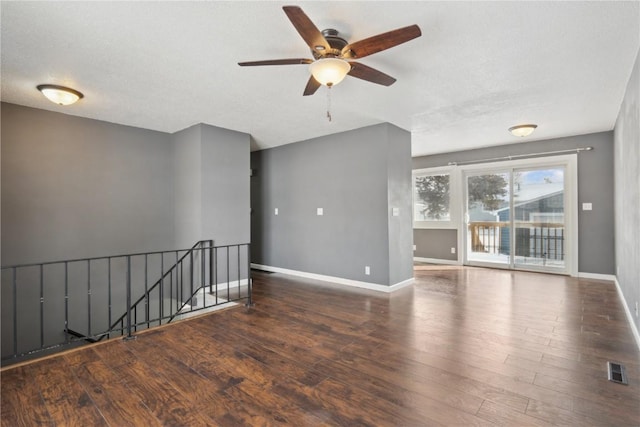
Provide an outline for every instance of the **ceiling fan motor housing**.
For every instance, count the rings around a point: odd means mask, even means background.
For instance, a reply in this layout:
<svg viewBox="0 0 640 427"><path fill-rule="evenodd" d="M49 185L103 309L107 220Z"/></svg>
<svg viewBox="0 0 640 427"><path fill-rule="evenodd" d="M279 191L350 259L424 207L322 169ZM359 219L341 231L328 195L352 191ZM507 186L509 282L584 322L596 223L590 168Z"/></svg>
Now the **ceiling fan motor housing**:
<svg viewBox="0 0 640 427"><path fill-rule="evenodd" d="M331 48L329 51L323 48L318 49L318 46L316 49L312 49L312 53L315 59L318 59L326 57L340 57L343 48L348 44L346 40L339 36L339 32L334 29L326 29L322 30L322 34Z"/></svg>

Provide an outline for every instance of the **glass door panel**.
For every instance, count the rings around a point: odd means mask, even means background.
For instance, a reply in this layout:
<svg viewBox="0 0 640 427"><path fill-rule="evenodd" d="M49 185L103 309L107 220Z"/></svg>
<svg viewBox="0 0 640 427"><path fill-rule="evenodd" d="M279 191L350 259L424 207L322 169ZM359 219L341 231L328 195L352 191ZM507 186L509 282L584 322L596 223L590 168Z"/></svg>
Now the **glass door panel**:
<svg viewBox="0 0 640 427"><path fill-rule="evenodd" d="M564 207L565 193L565 167L549 167L536 169L519 169L513 171L513 213L515 240L514 267L533 269L542 268L550 270L556 269L565 270L565 211Z"/></svg>
<svg viewBox="0 0 640 427"><path fill-rule="evenodd" d="M510 196L510 172L497 172L495 173L467 176L466 180L467 208L467 260L471 262L499 264L506 266L511 266L510 212L509 208Z"/></svg>

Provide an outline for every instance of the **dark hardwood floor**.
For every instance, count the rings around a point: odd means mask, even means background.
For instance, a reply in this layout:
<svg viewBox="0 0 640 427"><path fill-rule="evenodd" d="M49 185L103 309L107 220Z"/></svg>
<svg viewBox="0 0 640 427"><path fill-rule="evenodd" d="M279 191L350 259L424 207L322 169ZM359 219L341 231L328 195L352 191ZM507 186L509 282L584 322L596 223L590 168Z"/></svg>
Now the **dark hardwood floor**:
<svg viewBox="0 0 640 427"><path fill-rule="evenodd" d="M303 426L337 425L352 426L522 425L640 426L640 356L613 283L532 273L473 268L421 266L417 268L415 285L389 295L274 274L254 273L255 308L237 307L141 333L132 342L116 339L25 365L4 369L1 374L2 426L38 425L77 426L139 426L280 425ZM608 382L605 363L610 359L626 365L629 386Z"/></svg>

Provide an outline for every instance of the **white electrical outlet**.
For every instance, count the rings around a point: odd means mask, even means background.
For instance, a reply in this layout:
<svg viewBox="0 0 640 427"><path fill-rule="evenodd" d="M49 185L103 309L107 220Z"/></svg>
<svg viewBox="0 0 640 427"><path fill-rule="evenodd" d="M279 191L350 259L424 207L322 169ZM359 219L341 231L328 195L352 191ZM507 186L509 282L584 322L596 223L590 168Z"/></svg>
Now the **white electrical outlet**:
<svg viewBox="0 0 640 427"><path fill-rule="evenodd" d="M317 208L317 216L323 216L323 208Z"/></svg>
<svg viewBox="0 0 640 427"><path fill-rule="evenodd" d="M416 251L417 250L417 246L415 245L413 245L413 251Z"/></svg>
<svg viewBox="0 0 640 427"><path fill-rule="evenodd" d="M365 266L365 273L366 275L370 275L370 268L369 266Z"/></svg>
<svg viewBox="0 0 640 427"><path fill-rule="evenodd" d="M278 208L275 208L274 210L274 214L277 215L279 214L279 212Z"/></svg>
<svg viewBox="0 0 640 427"><path fill-rule="evenodd" d="M637 300L635 303L635 313L636 317L639 317L639 304Z"/></svg>
<svg viewBox="0 0 640 427"><path fill-rule="evenodd" d="M456 249L455 247L451 247L451 254L455 254L456 253Z"/></svg>

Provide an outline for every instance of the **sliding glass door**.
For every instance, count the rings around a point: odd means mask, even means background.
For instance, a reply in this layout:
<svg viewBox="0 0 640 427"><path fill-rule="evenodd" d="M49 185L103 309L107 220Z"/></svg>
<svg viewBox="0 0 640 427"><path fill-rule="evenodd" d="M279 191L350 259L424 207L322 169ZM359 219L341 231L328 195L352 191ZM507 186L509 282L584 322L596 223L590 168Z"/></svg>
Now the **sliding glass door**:
<svg viewBox="0 0 640 427"><path fill-rule="evenodd" d="M567 228L565 222L566 198L566 165L543 165L532 167L483 169L479 171L470 170L465 173L466 211L465 237L466 243L466 263L472 265L484 265L488 266L565 273L567 269L566 259L569 248Z"/></svg>
<svg viewBox="0 0 640 427"><path fill-rule="evenodd" d="M467 208L466 214L468 231L467 248L468 260L472 262L500 264L506 266L511 266L511 259L509 235L510 222L507 211L510 203L510 171L496 171L491 173L484 173L476 175L467 175L466 180Z"/></svg>
<svg viewBox="0 0 640 427"><path fill-rule="evenodd" d="M514 251L514 262L516 267L528 268L532 267L563 270L565 266L564 258L565 254L565 209L564 202L565 198L564 183L565 170L561 167L539 169L517 170L513 172L513 227L515 240Z"/></svg>

